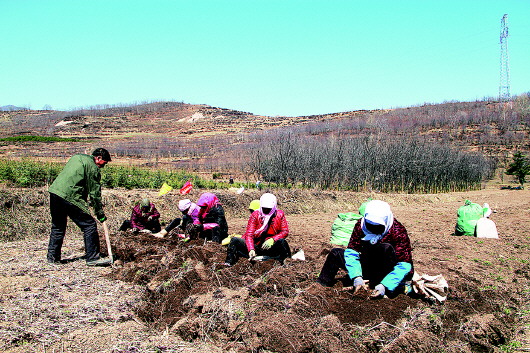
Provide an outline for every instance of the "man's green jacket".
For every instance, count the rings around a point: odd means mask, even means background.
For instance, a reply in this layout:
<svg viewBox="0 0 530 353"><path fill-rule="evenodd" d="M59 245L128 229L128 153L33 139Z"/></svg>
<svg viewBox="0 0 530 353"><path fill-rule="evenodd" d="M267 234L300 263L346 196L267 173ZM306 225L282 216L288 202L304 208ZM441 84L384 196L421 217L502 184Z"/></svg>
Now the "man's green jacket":
<svg viewBox="0 0 530 353"><path fill-rule="evenodd" d="M102 222L106 219L102 206L101 193L101 174L99 168L96 164L93 156L85 154L76 154L69 159L64 168L51 185L48 191L60 197L78 207L85 212L90 214L88 200L88 196L90 196L90 201L97 219Z"/></svg>

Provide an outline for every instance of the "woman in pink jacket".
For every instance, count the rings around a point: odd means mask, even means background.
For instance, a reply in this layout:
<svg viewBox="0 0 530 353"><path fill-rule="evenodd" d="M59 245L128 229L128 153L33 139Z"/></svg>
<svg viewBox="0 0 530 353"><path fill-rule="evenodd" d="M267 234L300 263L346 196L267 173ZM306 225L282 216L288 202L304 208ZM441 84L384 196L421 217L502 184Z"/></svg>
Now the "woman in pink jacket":
<svg viewBox="0 0 530 353"><path fill-rule="evenodd" d="M248 222L246 231L242 238L236 237L232 238L227 251L226 264L232 266L238 261L239 257L249 258L251 261L258 256L263 256L263 259L276 259L282 264L285 259L291 256L291 252L286 239L289 233L288 223L282 210L277 209L277 199L272 193L264 193L260 199L260 208L252 213Z"/></svg>

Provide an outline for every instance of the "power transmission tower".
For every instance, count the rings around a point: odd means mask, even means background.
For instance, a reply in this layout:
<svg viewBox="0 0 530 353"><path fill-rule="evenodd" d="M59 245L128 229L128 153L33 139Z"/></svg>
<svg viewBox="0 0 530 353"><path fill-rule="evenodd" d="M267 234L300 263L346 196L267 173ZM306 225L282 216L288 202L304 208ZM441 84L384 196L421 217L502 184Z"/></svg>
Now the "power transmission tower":
<svg viewBox="0 0 530 353"><path fill-rule="evenodd" d="M508 101L510 98L510 87L509 68L508 45L507 40L509 35L508 32L507 14L504 14L501 20L500 43L501 52L500 59L500 74L499 97L499 101Z"/></svg>

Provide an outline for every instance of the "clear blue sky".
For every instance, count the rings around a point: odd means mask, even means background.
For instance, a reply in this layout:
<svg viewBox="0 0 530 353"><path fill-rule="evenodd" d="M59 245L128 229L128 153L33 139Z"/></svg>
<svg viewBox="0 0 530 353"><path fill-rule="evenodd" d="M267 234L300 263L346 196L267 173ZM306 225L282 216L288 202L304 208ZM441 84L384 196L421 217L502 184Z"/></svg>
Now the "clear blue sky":
<svg viewBox="0 0 530 353"><path fill-rule="evenodd" d="M0 0L0 26L1 40L0 63L0 106L11 105L42 109L46 104L59 111L101 104L115 104L145 101L171 100L229 108L264 115L298 116L356 110L400 107L451 100L465 101L498 96L500 77L500 23L503 15L508 13L511 95L530 91L530 0L389 1L321 0Z"/></svg>

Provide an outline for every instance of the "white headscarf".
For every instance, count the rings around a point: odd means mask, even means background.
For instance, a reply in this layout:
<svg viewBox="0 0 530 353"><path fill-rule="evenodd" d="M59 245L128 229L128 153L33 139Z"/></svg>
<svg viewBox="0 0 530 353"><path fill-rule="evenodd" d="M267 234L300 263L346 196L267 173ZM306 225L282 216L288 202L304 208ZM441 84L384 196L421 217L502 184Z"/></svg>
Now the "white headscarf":
<svg viewBox="0 0 530 353"><path fill-rule="evenodd" d="M373 200L367 203L363 217L361 220L361 227L363 232L365 236L362 240L370 241L372 244L376 244L383 236L387 234L394 221L394 218L390 208L389 204L383 201L377 200ZM385 228L382 234L375 234L370 232L366 227L366 222L373 224L384 225Z"/></svg>
<svg viewBox="0 0 530 353"><path fill-rule="evenodd" d="M187 199L182 199L184 200L180 200L178 204L178 207L181 212L185 211L189 209L192 203L191 200Z"/></svg>
<svg viewBox="0 0 530 353"><path fill-rule="evenodd" d="M260 201L260 207L259 209L260 215L263 221L263 225L257 230L255 232L256 235L261 234L267 227L271 217L276 213L277 209L277 200L276 196L271 193L266 193L261 196ZM271 208L270 212L267 214L263 214L263 208Z"/></svg>

